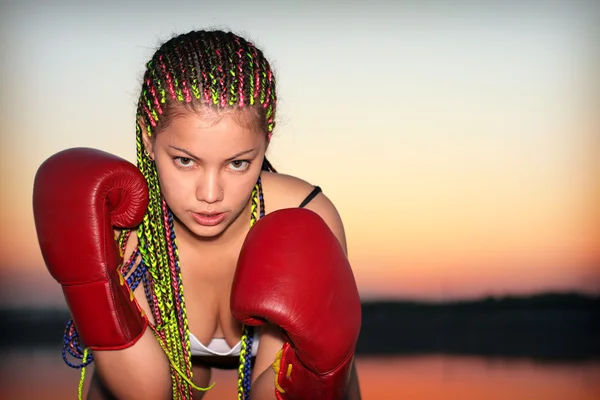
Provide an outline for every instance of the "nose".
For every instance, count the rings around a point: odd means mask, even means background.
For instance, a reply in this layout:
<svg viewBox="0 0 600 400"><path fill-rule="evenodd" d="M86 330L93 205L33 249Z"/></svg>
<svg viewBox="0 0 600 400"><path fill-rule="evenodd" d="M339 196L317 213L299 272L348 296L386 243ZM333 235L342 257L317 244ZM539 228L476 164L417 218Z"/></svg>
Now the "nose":
<svg viewBox="0 0 600 400"><path fill-rule="evenodd" d="M224 191L219 178L218 174L214 173L210 173L206 172L208 173L204 173L197 184L196 195L197 200L205 203L212 204L221 201L223 198Z"/></svg>

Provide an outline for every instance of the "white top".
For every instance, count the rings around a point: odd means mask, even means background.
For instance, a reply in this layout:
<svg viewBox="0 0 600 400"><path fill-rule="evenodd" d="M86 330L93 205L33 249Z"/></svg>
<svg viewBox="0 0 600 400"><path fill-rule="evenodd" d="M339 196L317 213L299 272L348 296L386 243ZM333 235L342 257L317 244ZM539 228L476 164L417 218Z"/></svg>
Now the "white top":
<svg viewBox="0 0 600 400"><path fill-rule="evenodd" d="M191 354L194 356L239 356L241 348L241 341L236 344L233 348L229 347L229 346L224 338L213 338L207 347L190 332L190 344ZM258 349L259 339L258 329L255 329L252 347L252 355L255 356Z"/></svg>

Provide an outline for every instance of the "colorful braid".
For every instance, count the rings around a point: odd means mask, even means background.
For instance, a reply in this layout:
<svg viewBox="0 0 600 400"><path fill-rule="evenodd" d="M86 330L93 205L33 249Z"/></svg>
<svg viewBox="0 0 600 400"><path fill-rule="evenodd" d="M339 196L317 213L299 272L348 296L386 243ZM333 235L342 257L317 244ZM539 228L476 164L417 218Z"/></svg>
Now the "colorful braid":
<svg viewBox="0 0 600 400"><path fill-rule="evenodd" d="M147 182L149 190L149 206L142 222L137 228L138 247L120 271L124 277L130 272L137 258L141 258L140 264L127 279L127 283L133 291L141 282L155 322L154 333L169 359L171 367L173 399L183 400L192 398L192 389L209 390L197 387L192 383L193 375L191 360L190 336L176 240L173 225L173 216L162 196L154 161L147 156L143 142L143 130L151 138L169 123L173 107L195 110L205 106L217 111L234 108L252 108L258 115L257 124L270 141L275 125L276 103L275 77L263 53L251 43L230 32L216 31L194 31L171 38L162 45L147 64L136 113L136 133L137 165ZM238 400L248 400L250 394L252 349L254 334L253 327L243 325L238 373ZM74 323L70 320L65 331L63 358L68 365L82 369L82 378L86 366L94 360L92 354L81 348ZM259 177L252 193L250 226L265 214L261 181ZM123 255L131 231L124 231L117 241ZM81 364L73 364L67 360L67 354L82 360ZM261 169L276 172L266 158Z"/></svg>
<svg viewBox="0 0 600 400"><path fill-rule="evenodd" d="M195 31L172 38L164 43L147 64L147 69L144 75L141 94L137 112L139 125L141 120L147 132L151 136L161 123L169 123L165 116L167 103L197 106L208 106L216 110L226 109L230 107L242 108L259 104L261 118L261 127L270 139L275 126L276 102L275 77L263 53L251 43L230 32L216 31Z"/></svg>
<svg viewBox="0 0 600 400"><path fill-rule="evenodd" d="M233 107L242 108L256 105L260 118L259 125L270 140L273 131L276 105L275 79L268 62L260 50L250 43L232 33L219 31L194 31L173 38L164 43L147 65L137 112L137 146L138 166L148 181L151 196L149 209L143 223L137 230L142 258L148 261L148 271L152 285L150 301L157 306L152 308L160 338L168 352L171 360L183 374L172 371L174 397L181 399L191 398L193 387L185 377L192 377L191 355L184 292L179 266L179 260L170 211L160 196L160 189L154 164L144 153L142 138L142 126L150 138L169 122L168 108L178 104L187 107L209 107L217 111ZM253 331L251 327L244 326L241 342L238 388L239 400L249 398L250 386ZM251 226L264 212L262 193L260 178L252 194ZM265 160L266 169L273 170L269 163Z"/></svg>

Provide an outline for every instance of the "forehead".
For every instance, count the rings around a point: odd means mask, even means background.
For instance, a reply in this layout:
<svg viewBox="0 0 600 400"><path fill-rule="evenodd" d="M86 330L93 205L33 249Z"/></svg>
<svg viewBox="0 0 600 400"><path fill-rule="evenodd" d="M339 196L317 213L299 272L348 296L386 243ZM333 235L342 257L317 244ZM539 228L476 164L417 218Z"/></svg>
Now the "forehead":
<svg viewBox="0 0 600 400"><path fill-rule="evenodd" d="M228 158L232 154L258 147L265 144L266 137L264 133L258 131L249 119L251 116L243 114L244 111L233 111L224 113L206 113L188 112L179 114L172 119L168 126L157 135L156 144L163 146L173 146L185 149L202 158Z"/></svg>

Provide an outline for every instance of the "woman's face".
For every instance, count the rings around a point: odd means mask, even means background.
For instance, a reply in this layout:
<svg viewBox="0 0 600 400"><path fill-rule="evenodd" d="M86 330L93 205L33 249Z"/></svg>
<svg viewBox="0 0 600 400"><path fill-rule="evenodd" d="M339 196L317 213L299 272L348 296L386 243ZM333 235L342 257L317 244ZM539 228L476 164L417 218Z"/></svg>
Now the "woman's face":
<svg viewBox="0 0 600 400"><path fill-rule="evenodd" d="M224 232L226 228L235 223L248 204L254 186L259 176L267 145L264 133L252 128L253 124L238 123L247 118L234 118L231 113L222 113L217 119L215 115L202 116L194 112L186 112L174 118L165 129L157 133L153 142L144 134L144 143L149 154L155 161L162 193L172 212L183 225L196 236L205 238L214 237Z"/></svg>

